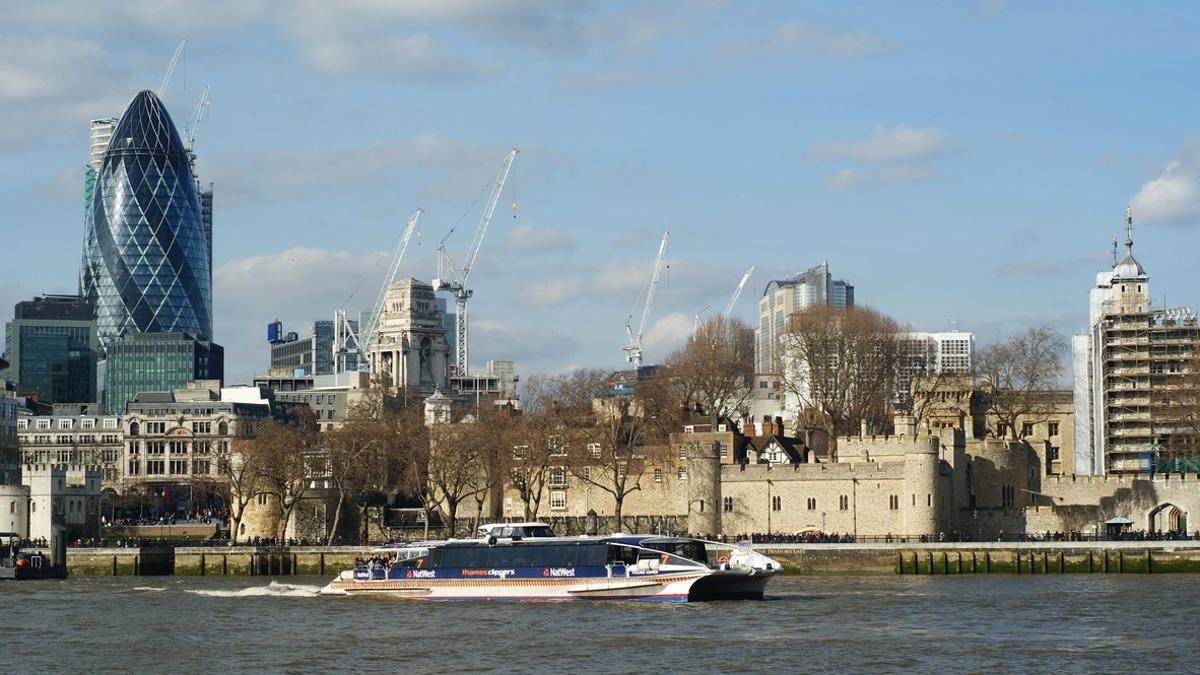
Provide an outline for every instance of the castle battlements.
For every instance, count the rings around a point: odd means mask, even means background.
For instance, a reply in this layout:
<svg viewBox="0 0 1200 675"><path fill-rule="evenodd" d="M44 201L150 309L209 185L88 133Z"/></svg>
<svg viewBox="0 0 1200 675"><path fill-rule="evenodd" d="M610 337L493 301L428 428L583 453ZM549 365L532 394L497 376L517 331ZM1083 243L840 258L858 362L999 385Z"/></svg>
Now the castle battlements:
<svg viewBox="0 0 1200 675"><path fill-rule="evenodd" d="M904 478L904 461L864 461L862 462L850 462L776 465L768 464L722 465L721 481L748 482L771 480L792 481L815 480L887 480Z"/></svg>

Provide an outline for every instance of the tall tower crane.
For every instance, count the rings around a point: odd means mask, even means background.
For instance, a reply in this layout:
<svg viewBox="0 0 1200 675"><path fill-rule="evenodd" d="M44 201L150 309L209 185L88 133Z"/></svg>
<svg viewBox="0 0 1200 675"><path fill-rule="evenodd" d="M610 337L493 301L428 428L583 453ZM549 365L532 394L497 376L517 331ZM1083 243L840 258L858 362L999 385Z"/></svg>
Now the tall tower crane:
<svg viewBox="0 0 1200 675"><path fill-rule="evenodd" d="M377 337L380 316L383 312L385 300L388 288L394 283L401 263L414 232L419 233L418 221L423 213L423 209L417 209L410 217L403 230L399 243L367 322L366 326L360 326L360 334L361 340L356 341L360 348L360 368L366 365L370 349Z"/></svg>
<svg viewBox="0 0 1200 675"><path fill-rule="evenodd" d="M743 290L756 268L755 266L751 266L743 275L732 296L725 307L722 317L727 319L731 313Z"/></svg>
<svg viewBox="0 0 1200 675"><path fill-rule="evenodd" d="M449 257L444 242L453 232L453 228L438 245L438 275L432 285L435 291L446 290L454 296L456 303L456 373L461 376L467 375L469 360L469 328L467 302L473 295L473 291L467 287L469 276L475 264L485 235L493 215L513 162L519 151L514 147L505 157L489 198L486 204L465 261L461 268L456 268Z"/></svg>
<svg viewBox="0 0 1200 675"><path fill-rule="evenodd" d="M199 101L191 116L184 125L185 147L191 154L197 134L198 127L206 109L210 105L209 96L211 85L207 85L203 90Z"/></svg>
<svg viewBox="0 0 1200 675"><path fill-rule="evenodd" d="M186 39L179 42L156 91L157 96L161 98L164 96L178 62L184 50L186 43Z"/></svg>
<svg viewBox="0 0 1200 675"><path fill-rule="evenodd" d="M376 339L380 316L383 310L387 290L394 281L410 240L414 232L419 232L418 222L423 210L418 208L408 220L402 232L397 248L366 325L359 327L359 333L355 333L348 319L344 308L335 309L334 339L332 349L336 373L347 372L348 356L357 355L356 365L359 370L368 370L370 348Z"/></svg>
<svg viewBox="0 0 1200 675"><path fill-rule="evenodd" d="M634 365L634 369L641 368L643 352L642 342L662 268L670 231L664 231L653 268L645 291L639 297L626 322L628 341L623 350L626 354L626 360ZM645 302L636 334L632 327L633 317L637 310L637 306L644 297Z"/></svg>

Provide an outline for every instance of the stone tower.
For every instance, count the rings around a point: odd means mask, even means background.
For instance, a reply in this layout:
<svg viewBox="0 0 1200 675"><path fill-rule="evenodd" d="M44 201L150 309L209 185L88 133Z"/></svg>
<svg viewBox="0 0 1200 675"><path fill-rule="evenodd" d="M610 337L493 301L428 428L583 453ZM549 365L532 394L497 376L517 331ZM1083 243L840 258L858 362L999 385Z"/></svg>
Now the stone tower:
<svg viewBox="0 0 1200 675"><path fill-rule="evenodd" d="M371 347L371 378L385 378L392 386L409 388L424 393L432 393L435 389L448 387L448 348L445 337L443 314L438 307L432 286L412 278L391 284L386 293L384 305L378 321L377 336Z"/></svg>
<svg viewBox="0 0 1200 675"><path fill-rule="evenodd" d="M692 534L712 536L721 533L721 457L717 442L697 442L688 444L687 453L688 532Z"/></svg>

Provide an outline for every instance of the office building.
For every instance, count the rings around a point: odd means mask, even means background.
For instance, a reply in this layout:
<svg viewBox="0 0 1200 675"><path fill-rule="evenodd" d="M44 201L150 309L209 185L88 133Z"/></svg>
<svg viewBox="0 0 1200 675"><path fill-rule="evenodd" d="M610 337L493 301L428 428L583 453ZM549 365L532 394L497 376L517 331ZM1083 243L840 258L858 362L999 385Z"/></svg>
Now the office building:
<svg viewBox="0 0 1200 675"><path fill-rule="evenodd" d="M120 416L94 413L93 406L55 406L52 415L20 415L17 420L17 431L19 442L21 463L25 465L38 464L77 465L95 466L99 469L103 488L119 492L121 483L121 463L123 447L123 435Z"/></svg>
<svg viewBox="0 0 1200 675"><path fill-rule="evenodd" d="M104 397L105 411L109 414L123 414L126 405L140 393L169 391L187 387L190 383L200 380L214 380L220 382L223 378L223 347L210 341L198 339L185 333L132 333L108 344L104 365Z"/></svg>
<svg viewBox="0 0 1200 675"><path fill-rule="evenodd" d="M212 340L212 312L210 234L206 234L203 214L189 155L166 108L152 91L143 91L136 95L114 128L107 149L103 152L86 218L80 286L83 297L94 304L99 341L103 347L129 333L186 333L200 340Z"/></svg>
<svg viewBox="0 0 1200 675"><path fill-rule="evenodd" d="M444 318L438 307L432 285L411 278L392 284L386 291L384 307L378 322L378 336L370 348L370 371L372 379L380 378L393 387L401 387L431 394L435 388L448 386L449 366Z"/></svg>
<svg viewBox="0 0 1200 675"><path fill-rule="evenodd" d="M313 322L310 336L301 339L296 332L283 333L282 323L277 321L268 325L268 338L271 353L270 366L272 370L289 370L294 375L334 375L334 360L333 353L335 325L333 320L318 320ZM353 355L347 355L347 371L357 370L357 358ZM357 335L359 324L352 320L347 323Z"/></svg>
<svg viewBox="0 0 1200 675"><path fill-rule="evenodd" d="M1089 333L1075 336L1072 342L1075 411L1076 473L1092 475L1167 472L1200 473L1200 448L1196 441L1198 430L1194 421L1200 386L1195 372L1200 359L1200 333L1194 308L1153 309L1150 304L1149 275L1132 254L1132 217L1127 213L1125 255L1118 263L1115 248L1113 270L1097 274L1095 286L1090 290Z"/></svg>
<svg viewBox="0 0 1200 675"><path fill-rule="evenodd" d="M974 335L968 332L952 331L938 333L910 332L901 334L899 361L897 372L897 399L903 409L907 409L911 401L911 384L915 377L935 375L972 375L974 371Z"/></svg>
<svg viewBox="0 0 1200 675"><path fill-rule="evenodd" d="M75 295L48 295L17 303L14 310L14 319L5 325L6 359L10 364L3 377L14 384L20 394L32 396L45 403L85 403L97 400L97 364L99 349L96 325L91 304Z"/></svg>
<svg viewBox="0 0 1200 675"><path fill-rule="evenodd" d="M758 326L755 332L755 363L756 373L780 373L780 337L787 328L788 317L793 313L815 305L826 305L841 309L855 306L854 287L845 281L832 279L827 263L823 263L789 279L769 281L758 303Z"/></svg>

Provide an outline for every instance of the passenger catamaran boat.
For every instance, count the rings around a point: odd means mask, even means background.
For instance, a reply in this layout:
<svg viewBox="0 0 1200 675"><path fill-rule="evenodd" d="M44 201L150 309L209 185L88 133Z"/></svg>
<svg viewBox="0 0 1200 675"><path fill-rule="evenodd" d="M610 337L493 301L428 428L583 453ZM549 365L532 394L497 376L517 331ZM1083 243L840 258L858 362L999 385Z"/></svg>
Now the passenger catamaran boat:
<svg viewBox="0 0 1200 675"><path fill-rule="evenodd" d="M359 566L342 572L321 591L326 594L343 595L382 593L417 599L527 599L654 600L679 602L713 600L762 599L767 581L781 570L779 562L751 550L747 544L734 545L680 537L622 534L594 537L556 537L545 523L515 523L484 526L477 539L414 543L377 550L377 558L390 559L389 563Z"/></svg>

